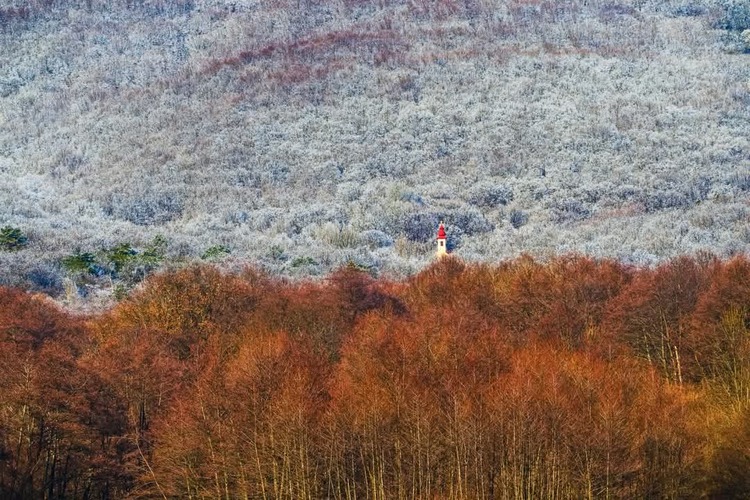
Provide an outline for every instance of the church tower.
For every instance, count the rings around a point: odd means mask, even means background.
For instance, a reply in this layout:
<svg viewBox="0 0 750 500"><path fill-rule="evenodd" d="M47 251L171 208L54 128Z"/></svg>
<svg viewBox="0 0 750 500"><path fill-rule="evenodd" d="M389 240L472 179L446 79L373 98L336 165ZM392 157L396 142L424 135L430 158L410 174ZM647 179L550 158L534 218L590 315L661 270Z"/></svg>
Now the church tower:
<svg viewBox="0 0 750 500"><path fill-rule="evenodd" d="M443 222L441 222L439 226L437 237L437 248L436 257L440 258L448 255L447 248L447 238Z"/></svg>

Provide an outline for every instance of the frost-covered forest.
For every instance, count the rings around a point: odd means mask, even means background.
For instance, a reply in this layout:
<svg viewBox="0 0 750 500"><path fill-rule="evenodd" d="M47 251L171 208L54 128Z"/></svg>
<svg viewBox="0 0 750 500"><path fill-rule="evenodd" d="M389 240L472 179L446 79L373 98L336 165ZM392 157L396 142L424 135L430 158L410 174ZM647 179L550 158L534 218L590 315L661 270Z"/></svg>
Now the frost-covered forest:
<svg viewBox="0 0 750 500"><path fill-rule="evenodd" d="M118 266L112 253L143 256L160 246L160 257L131 266L133 276L161 263L202 259L257 263L274 274L317 275L345 262L394 275L412 274L430 260L436 222L445 219L454 251L466 260L498 259L526 252L543 257L570 251L646 265L680 254L707 251L723 256L748 252L750 241L748 197L750 186L750 0L463 0L298 1L206 0L0 0L0 226L22 232L23 245L6 244L0 252L0 282L61 294L78 257L97 279Z"/></svg>

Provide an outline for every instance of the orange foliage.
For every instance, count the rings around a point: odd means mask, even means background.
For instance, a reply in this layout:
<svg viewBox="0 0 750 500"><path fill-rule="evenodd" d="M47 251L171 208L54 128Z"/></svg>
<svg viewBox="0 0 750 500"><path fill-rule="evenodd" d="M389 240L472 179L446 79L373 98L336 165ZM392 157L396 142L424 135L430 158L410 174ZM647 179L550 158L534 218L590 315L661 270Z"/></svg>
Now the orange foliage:
<svg viewBox="0 0 750 500"><path fill-rule="evenodd" d="M693 346L694 342L689 326L689 320L701 293L705 291L716 265L713 260L699 261L683 257L650 270L641 270L618 297L609 304L608 318L605 324L606 330L618 340L627 344L638 354L659 368L672 381L695 380L700 377L698 368L694 366Z"/></svg>
<svg viewBox="0 0 750 500"><path fill-rule="evenodd" d="M120 495L129 485L129 477L123 470L123 450L114 446L111 439L122 433L122 420L118 413L121 408L99 376L78 365L81 354L88 348L86 335L79 320L70 317L51 305L50 301L15 290L0 289L0 415L0 496L4 498L75 497L86 495Z"/></svg>
<svg viewBox="0 0 750 500"><path fill-rule="evenodd" d="M750 404L750 366L747 361L750 357L750 260L746 257L738 257L719 265L707 290L700 296L691 319L691 327L693 331L696 368L702 374L714 380L732 399L737 398L745 404Z"/></svg>
<svg viewBox="0 0 750 500"><path fill-rule="evenodd" d="M101 497L397 498L680 498L695 495L743 496L748 485L735 479L747 460L750 369L749 312L750 262L742 256L727 262L681 258L653 269L631 269L614 262L571 256L540 262L527 257L495 266L443 259L401 284L377 280L349 266L320 281L285 282L250 271L232 276L208 267L193 267L153 277L131 297L107 313L83 320L70 317L40 298L0 288L0 484L2 497L81 496L87 490Z"/></svg>

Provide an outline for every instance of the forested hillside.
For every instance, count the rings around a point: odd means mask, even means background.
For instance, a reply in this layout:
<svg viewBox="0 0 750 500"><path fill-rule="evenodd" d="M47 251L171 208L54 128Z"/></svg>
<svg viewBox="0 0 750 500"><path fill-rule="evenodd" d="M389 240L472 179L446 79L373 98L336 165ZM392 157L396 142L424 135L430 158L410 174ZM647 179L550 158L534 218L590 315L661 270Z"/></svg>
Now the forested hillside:
<svg viewBox="0 0 750 500"><path fill-rule="evenodd" d="M679 258L650 270L637 270L613 261L564 256L543 264L527 257L499 265L467 264L447 257L405 281L374 280L351 266L338 270L323 281L285 281L250 269L230 275L211 267L193 267L151 277L139 291L109 311L82 319L56 309L49 297L0 288L0 495L4 498L499 498L579 499L584 498L747 498L750 492L750 262L745 256L727 260Z"/></svg>
<svg viewBox="0 0 750 500"><path fill-rule="evenodd" d="M69 268L60 264L66 256L107 252L125 245L143 254L157 235L165 240L165 261L208 258L255 262L276 273L305 276L324 273L348 261L397 275L411 274L426 265L437 221L446 220L453 248L469 261L516 256L524 252L543 257L570 251L642 264L707 250L724 257L748 251L748 191L750 187L750 74L749 53L750 3L746 0L502 0L261 1L237 0L0 0L0 227L22 231L25 244L0 250L0 281L61 295Z"/></svg>

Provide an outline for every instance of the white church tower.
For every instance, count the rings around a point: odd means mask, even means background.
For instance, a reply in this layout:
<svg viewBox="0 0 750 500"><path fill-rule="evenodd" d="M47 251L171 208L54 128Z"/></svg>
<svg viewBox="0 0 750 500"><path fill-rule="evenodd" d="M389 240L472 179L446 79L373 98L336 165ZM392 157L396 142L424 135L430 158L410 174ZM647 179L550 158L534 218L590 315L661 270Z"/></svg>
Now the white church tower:
<svg viewBox="0 0 750 500"><path fill-rule="evenodd" d="M437 248L436 257L441 258L448 255L447 246L447 238L443 222L441 222L439 226L437 237Z"/></svg>

